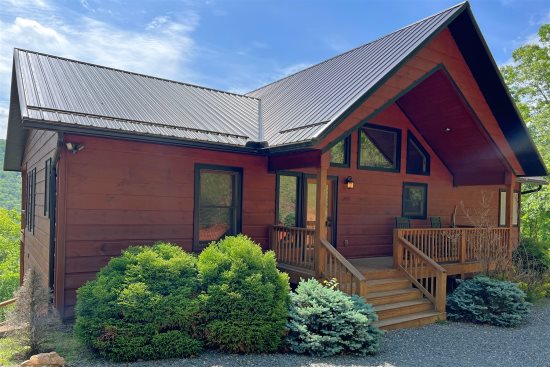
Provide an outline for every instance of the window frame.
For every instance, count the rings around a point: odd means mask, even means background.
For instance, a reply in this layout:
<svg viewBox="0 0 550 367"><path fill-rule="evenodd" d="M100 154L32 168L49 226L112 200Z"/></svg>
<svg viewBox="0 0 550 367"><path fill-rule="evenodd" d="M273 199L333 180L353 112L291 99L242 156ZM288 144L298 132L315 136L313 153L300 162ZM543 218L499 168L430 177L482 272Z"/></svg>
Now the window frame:
<svg viewBox="0 0 550 367"><path fill-rule="evenodd" d="M218 165L196 163L194 170L194 203L193 226L193 241L192 250L197 252L203 250L207 244L201 243L199 238L200 216L201 203L200 205L201 193L200 187L201 179L201 171L205 170L210 171L216 171L231 172L235 174L238 182L235 183L235 191L233 200L235 204L235 234L238 234L242 232L242 215L243 193L243 186L244 176L242 167L237 167Z"/></svg>
<svg viewBox="0 0 550 367"><path fill-rule="evenodd" d="M402 211L401 216L406 217L410 219L427 219L428 196L428 183L410 182L403 182L402 189ZM423 209L424 215L407 215L405 212L405 190L407 186L413 186L420 187L424 188L425 196L424 194Z"/></svg>
<svg viewBox="0 0 550 367"><path fill-rule="evenodd" d="M351 159L351 135L346 136L346 137L339 140L331 147L331 151L334 146L335 146L342 141L344 142L344 163L334 163L331 159L330 165L331 167L344 168L350 168Z"/></svg>
<svg viewBox="0 0 550 367"><path fill-rule="evenodd" d="M498 200L499 205L498 207L497 222L497 226L500 227L507 227L507 222L508 222L507 218L507 214L508 210L507 205L508 200L507 195L507 190L505 189L499 189ZM505 223L501 224L501 217L503 205L502 204L502 195L504 192L504 209L505 207L504 216L504 222Z"/></svg>
<svg viewBox="0 0 550 367"><path fill-rule="evenodd" d="M45 161L44 172L45 177L44 180L44 200L43 213L45 217L50 218L51 196L51 184L52 160L53 159L49 158Z"/></svg>
<svg viewBox="0 0 550 367"><path fill-rule="evenodd" d="M406 163L405 165L406 173L409 174L425 176L430 176L431 159L430 155L420 142L413 133L409 130L407 130L406 153ZM411 142L426 158L426 169L425 173L410 172L409 167L409 146Z"/></svg>
<svg viewBox="0 0 550 367"><path fill-rule="evenodd" d="M512 221L512 226L515 227L519 227L521 219L521 194L519 190L514 190L514 195L512 199L515 203L515 195L517 195L517 206L515 211L516 213L516 221L515 225Z"/></svg>
<svg viewBox="0 0 550 367"><path fill-rule="evenodd" d="M401 129L384 126L370 123L364 123L358 130L357 163L357 169L364 170L378 171L395 173L399 173L401 168L401 136L402 132ZM395 133L395 167L390 168L378 167L366 166L361 164L361 135L364 127L374 129L376 129L387 132Z"/></svg>
<svg viewBox="0 0 550 367"><path fill-rule="evenodd" d="M301 227L303 222L302 218L303 214L303 192L304 188L303 177L303 173L299 172L287 171L276 171L276 181L275 204L275 216L274 221L275 225L279 225L279 205L280 197L279 193L280 187L280 176L291 176L296 178L296 195L297 193L295 215L296 220L295 227Z"/></svg>
<svg viewBox="0 0 550 367"><path fill-rule="evenodd" d="M35 229L35 215L36 193L36 168L33 168L27 175L26 210L25 217L27 230L33 234Z"/></svg>

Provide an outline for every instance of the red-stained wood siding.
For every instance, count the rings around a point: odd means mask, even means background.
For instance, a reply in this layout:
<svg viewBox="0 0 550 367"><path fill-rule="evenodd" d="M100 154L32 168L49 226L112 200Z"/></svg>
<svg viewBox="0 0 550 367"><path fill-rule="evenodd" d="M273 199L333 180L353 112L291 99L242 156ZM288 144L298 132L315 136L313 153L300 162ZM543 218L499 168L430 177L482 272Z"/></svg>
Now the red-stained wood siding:
<svg viewBox="0 0 550 367"><path fill-rule="evenodd" d="M31 268L34 268L40 272L46 285L49 278L50 244L50 219L44 215L45 171L45 161L54 156L57 144L57 134L52 132L41 130L30 130L27 137L22 165L24 172L29 173L36 168L36 192L34 214L34 218L35 222L34 231L29 231L23 222L24 230L23 237L24 247L23 260L24 268L21 272L25 272ZM24 196L22 208L25 208L26 199ZM28 181L25 177L24 184Z"/></svg>
<svg viewBox="0 0 550 367"><path fill-rule="evenodd" d="M242 232L261 244L266 249L268 245L268 227L274 222L275 192L275 175L268 172L268 162L266 156L257 156L99 138L65 135L65 141L72 141L85 144L85 149L74 155L64 152L61 158L66 165L66 181L65 204L66 218L64 239L65 255L65 317L71 317L75 301L75 290L86 281L94 278L95 274L113 256L119 255L121 251L131 245L150 244L162 240L177 244L187 251L192 251L194 198L194 171L196 163L219 165L243 168Z"/></svg>

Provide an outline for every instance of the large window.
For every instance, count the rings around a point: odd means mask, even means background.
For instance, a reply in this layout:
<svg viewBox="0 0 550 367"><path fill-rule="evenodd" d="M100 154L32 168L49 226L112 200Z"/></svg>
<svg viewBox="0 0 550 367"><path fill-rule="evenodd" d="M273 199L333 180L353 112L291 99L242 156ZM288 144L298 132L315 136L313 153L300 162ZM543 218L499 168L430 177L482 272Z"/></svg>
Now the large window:
<svg viewBox="0 0 550 367"><path fill-rule="evenodd" d="M299 201L300 197L300 185L301 179L300 174L287 173L277 174L277 201L276 224L283 225L289 227L296 227L300 224L299 221L300 205Z"/></svg>
<svg viewBox="0 0 550 367"><path fill-rule="evenodd" d="M402 212L402 216L407 217L413 219L426 219L427 215L427 191L428 187L427 184L419 183L415 183L403 182Z"/></svg>
<svg viewBox="0 0 550 367"><path fill-rule="evenodd" d="M359 152L358 167L364 169L379 170L383 171L398 172L400 167L400 147L401 135L400 130L396 129L367 124L360 129L359 136Z"/></svg>
<svg viewBox="0 0 550 367"><path fill-rule="evenodd" d="M45 168L44 173L45 177L44 182L44 216L49 218L50 214L50 205L51 200L50 196L51 192L51 186L50 188L51 182L52 168L51 163L52 165L52 159L50 158L45 161Z"/></svg>
<svg viewBox="0 0 550 367"><path fill-rule="evenodd" d="M408 174L429 175L430 173L430 156L422 146L418 140L414 136L414 135L409 132L407 134L407 156L406 171Z"/></svg>
<svg viewBox="0 0 550 367"><path fill-rule="evenodd" d="M507 199L507 192L504 188L499 191L499 210L498 225L503 227L507 225L507 204L508 206ZM520 192L514 192L512 199L513 200L512 205L513 206L512 211L512 226L518 226L519 222L520 212Z"/></svg>
<svg viewBox="0 0 550 367"><path fill-rule="evenodd" d="M34 233L35 223L35 210L36 188L36 167L27 174L26 200L26 209L25 214L26 226L27 230Z"/></svg>
<svg viewBox="0 0 550 367"><path fill-rule="evenodd" d="M196 165L195 170L195 201L194 250L201 250L212 241L216 241L227 235L233 235L238 234L241 230L241 211L242 169L229 167L204 165Z"/></svg>
<svg viewBox="0 0 550 367"><path fill-rule="evenodd" d="M349 136L341 140L330 149L330 158L331 166L336 167L350 167L350 155L351 143L350 136Z"/></svg>

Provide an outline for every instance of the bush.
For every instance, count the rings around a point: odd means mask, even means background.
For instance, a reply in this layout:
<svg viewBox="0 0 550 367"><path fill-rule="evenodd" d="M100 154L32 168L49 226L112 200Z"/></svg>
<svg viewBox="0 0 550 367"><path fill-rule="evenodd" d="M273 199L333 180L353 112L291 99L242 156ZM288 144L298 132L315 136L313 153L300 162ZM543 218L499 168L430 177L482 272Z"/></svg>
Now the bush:
<svg viewBox="0 0 550 367"><path fill-rule="evenodd" d="M550 249L543 244L532 239L522 239L520 245L514 250L513 257L513 266L510 268L506 278L518 284L521 290L525 291L528 302L534 302L545 297L550 297Z"/></svg>
<svg viewBox="0 0 550 367"><path fill-rule="evenodd" d="M19 342L21 346L28 347L28 353L31 354L42 352L42 348L47 338L48 333L58 328L60 324L60 319L51 302L51 291L45 286L45 282L41 275L34 268L30 268L25 274L23 284L16 294L17 299L14 309L7 314L7 321L9 333L13 338Z"/></svg>
<svg viewBox="0 0 550 367"><path fill-rule="evenodd" d="M19 211L16 209L9 210L4 208L0 208L0 301L2 301L13 298L15 292L19 286L19 264L20 242L20 232L21 228ZM6 308L0 308L0 322L4 320Z"/></svg>
<svg viewBox="0 0 550 367"><path fill-rule="evenodd" d="M530 305L526 300L526 295L515 283L494 279L484 276L478 276L472 279L462 282L452 294L447 299L447 315L449 319L457 321L462 321L508 327L518 326L528 314Z"/></svg>
<svg viewBox="0 0 550 367"><path fill-rule="evenodd" d="M305 281L301 280L295 292L291 294L290 312L286 342L291 350L297 353L304 353L316 356L329 356L339 354L349 354L362 355L373 354L378 351L382 332L371 324L378 319L373 308L360 297L347 295L336 288L337 284L333 282L329 282L324 286L314 279Z"/></svg>
<svg viewBox="0 0 550 367"><path fill-rule="evenodd" d="M236 353L251 353L274 352L279 348L284 333L288 310L289 279L287 275L278 271L273 252L263 253L260 247L244 235L225 238L217 243L213 243L200 254L198 261L198 269L203 291L200 297L201 316L204 323L203 336L209 346L225 351Z"/></svg>
<svg viewBox="0 0 550 367"><path fill-rule="evenodd" d="M198 354L202 348L201 343L192 338L198 310L197 294L199 290L197 275L196 259L176 246L160 243L153 246L131 247L124 251L120 257L113 258L98 274L96 280L89 281L77 291L76 321L75 333L82 342L106 358L118 361L127 361L189 356Z"/></svg>

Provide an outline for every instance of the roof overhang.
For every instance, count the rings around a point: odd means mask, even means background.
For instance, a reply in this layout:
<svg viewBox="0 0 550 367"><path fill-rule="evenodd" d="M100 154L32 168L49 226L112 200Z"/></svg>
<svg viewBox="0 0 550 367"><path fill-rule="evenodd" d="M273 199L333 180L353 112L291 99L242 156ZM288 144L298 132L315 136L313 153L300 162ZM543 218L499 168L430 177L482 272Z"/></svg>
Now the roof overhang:
<svg viewBox="0 0 550 367"><path fill-rule="evenodd" d="M525 183L539 185L548 185L549 183L547 178L538 176L529 177L523 176L525 177L518 177L517 180L518 183Z"/></svg>

